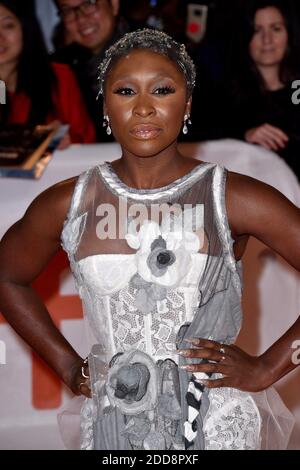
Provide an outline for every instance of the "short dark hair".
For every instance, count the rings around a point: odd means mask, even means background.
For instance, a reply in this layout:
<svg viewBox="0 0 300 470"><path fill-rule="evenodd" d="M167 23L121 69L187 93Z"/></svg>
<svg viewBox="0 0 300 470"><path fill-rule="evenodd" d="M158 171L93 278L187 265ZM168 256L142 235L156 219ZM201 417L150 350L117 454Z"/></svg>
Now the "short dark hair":
<svg viewBox="0 0 300 470"><path fill-rule="evenodd" d="M105 57L99 67L100 94L104 94L104 87L107 76L111 68L120 58L125 56L133 50L141 49L145 49L165 56L175 63L182 72L185 78L188 98L192 95L195 84L196 76L196 70L193 62L186 50L184 44L180 44L165 33L154 29L144 29L131 32L126 34L105 52Z"/></svg>
<svg viewBox="0 0 300 470"><path fill-rule="evenodd" d="M242 35L240 45L244 50L240 50L240 58L242 61L242 55L251 68L255 67L249 53L249 44L254 34L255 18L257 11L269 7L273 7L279 10L284 20L288 35L288 48L285 56L280 66L280 79L285 85L296 78L299 72L299 67L298 63L299 59L299 43L298 30L299 26L295 22L295 16L292 11L292 6L288 0L253 0L248 3L247 1L245 18L242 27Z"/></svg>

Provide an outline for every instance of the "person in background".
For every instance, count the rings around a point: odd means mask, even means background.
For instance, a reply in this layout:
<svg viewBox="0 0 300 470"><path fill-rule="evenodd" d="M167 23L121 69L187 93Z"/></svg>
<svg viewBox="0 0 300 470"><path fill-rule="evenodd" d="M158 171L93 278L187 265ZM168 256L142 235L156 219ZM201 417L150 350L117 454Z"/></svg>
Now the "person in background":
<svg viewBox="0 0 300 470"><path fill-rule="evenodd" d="M149 18L154 14L156 14L157 10L156 6L157 2L155 1L151 2L150 0L131 0L130 2L126 1L120 1L120 13L126 20L129 26L130 32L144 27L146 26Z"/></svg>
<svg viewBox="0 0 300 470"><path fill-rule="evenodd" d="M103 57L105 49L112 43L124 34L128 29L128 25L123 19L118 16L119 10L119 0L54 0L61 18L65 32L71 44L59 49L54 53L53 58L56 61L67 64L71 67L77 78L91 118L94 122L97 134L97 140L101 142L113 141L112 136L108 136L102 125L101 116L103 117L103 107L101 99L97 100L98 90L98 66Z"/></svg>
<svg viewBox="0 0 300 470"><path fill-rule="evenodd" d="M239 43L240 47L239 55L235 57L231 69L233 80L229 80L227 84L223 106L221 128L221 136L238 138L252 144L260 145L279 154L300 178L300 107L293 104L292 99L293 90L292 85L293 80L300 78L298 47L294 18L291 13L288 2L279 0L254 0L247 9L245 17L246 25L241 23L242 39Z"/></svg>
<svg viewBox="0 0 300 470"><path fill-rule="evenodd" d="M7 105L1 107L0 124L4 126L12 124L25 124L29 125L50 124L55 121L70 125L69 133L65 138L60 148L65 147L70 143L91 143L95 141L95 130L86 110L77 82L72 72L67 66L50 62L36 18L31 14L25 13L19 2L11 0L0 0L0 79L6 83L7 95Z"/></svg>

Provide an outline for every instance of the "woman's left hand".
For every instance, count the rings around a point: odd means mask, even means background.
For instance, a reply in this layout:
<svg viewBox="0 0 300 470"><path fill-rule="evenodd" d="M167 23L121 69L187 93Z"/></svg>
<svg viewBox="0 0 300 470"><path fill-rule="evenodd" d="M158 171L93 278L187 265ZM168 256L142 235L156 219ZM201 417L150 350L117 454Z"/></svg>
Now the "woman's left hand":
<svg viewBox="0 0 300 470"><path fill-rule="evenodd" d="M267 367L262 358L249 355L238 347L234 345L227 345L206 339L196 338L190 338L184 341L192 343L195 347L190 349L179 350L177 353L187 358L194 358L205 359L212 362L208 362L181 366L181 368L193 373L198 372L223 374L223 378L213 379L198 379L206 388L227 387L231 387L250 392L255 392L263 390L273 383L270 372Z"/></svg>
<svg viewBox="0 0 300 470"><path fill-rule="evenodd" d="M71 137L68 131L61 139L57 147L56 146L56 150L62 150L60 151L67 149L72 143ZM59 120L55 120L48 124L47 127L51 129L58 129L62 124Z"/></svg>
<svg viewBox="0 0 300 470"><path fill-rule="evenodd" d="M62 150L60 151L67 149L72 143L71 138L69 133L66 133L62 139L61 140L57 147L57 150Z"/></svg>

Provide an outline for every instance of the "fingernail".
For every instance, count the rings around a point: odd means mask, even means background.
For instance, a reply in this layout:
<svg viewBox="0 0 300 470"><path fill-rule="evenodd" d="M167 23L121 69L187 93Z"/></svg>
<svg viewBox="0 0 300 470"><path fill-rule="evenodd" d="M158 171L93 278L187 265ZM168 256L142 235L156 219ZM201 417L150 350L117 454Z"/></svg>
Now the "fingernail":
<svg viewBox="0 0 300 470"><path fill-rule="evenodd" d="M187 352L183 350L178 350L180 351L176 351L176 354L183 356L187 356L189 354Z"/></svg>
<svg viewBox="0 0 300 470"><path fill-rule="evenodd" d="M208 383L204 380L194 380L202 386L204 386Z"/></svg>
<svg viewBox="0 0 300 470"><path fill-rule="evenodd" d="M179 366L180 369L187 370L192 370L192 366L186 365L182 366Z"/></svg>
<svg viewBox="0 0 300 470"><path fill-rule="evenodd" d="M198 344L198 340L194 338L186 338L185 341L190 342L193 344L196 344L194 345Z"/></svg>

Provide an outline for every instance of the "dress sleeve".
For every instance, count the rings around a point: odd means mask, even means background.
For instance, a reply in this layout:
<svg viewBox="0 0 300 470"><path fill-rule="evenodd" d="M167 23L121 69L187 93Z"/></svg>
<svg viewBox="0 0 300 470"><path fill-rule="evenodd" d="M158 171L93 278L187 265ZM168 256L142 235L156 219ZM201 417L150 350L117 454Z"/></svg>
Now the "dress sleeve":
<svg viewBox="0 0 300 470"><path fill-rule="evenodd" d="M52 65L57 78L57 87L53 97L56 110L56 119L59 119L62 123L70 125L70 136L73 143L92 143L96 142L96 135L94 126L88 114L86 106L84 102L75 76L68 66L64 64L53 63Z"/></svg>

